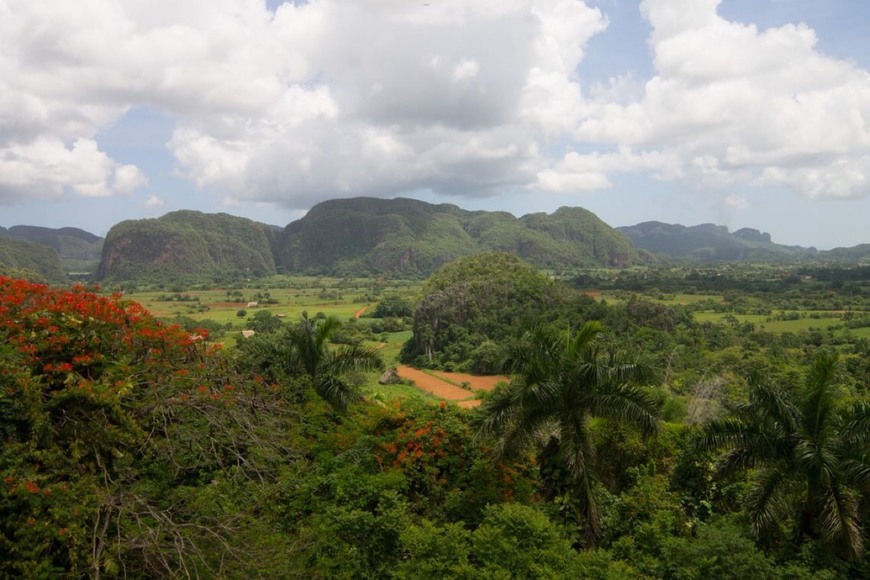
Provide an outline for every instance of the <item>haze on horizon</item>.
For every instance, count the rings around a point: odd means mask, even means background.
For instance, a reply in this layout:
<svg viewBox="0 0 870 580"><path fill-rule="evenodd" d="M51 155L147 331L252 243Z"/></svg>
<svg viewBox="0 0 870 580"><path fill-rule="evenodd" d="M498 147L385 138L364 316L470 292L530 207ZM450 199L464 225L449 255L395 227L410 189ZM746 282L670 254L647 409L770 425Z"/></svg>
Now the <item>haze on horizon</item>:
<svg viewBox="0 0 870 580"><path fill-rule="evenodd" d="M870 15L866 0L435 0L302 1L220 0L77 1L0 0L0 225L76 226L103 236L114 223L185 209L228 213L284 226L321 200L352 196L409 197L471 209L505 210L517 215L567 206L586 207L614 227L652 220L690 225L709 222L770 232L776 243L832 248L870 241L870 45L864 29Z"/></svg>

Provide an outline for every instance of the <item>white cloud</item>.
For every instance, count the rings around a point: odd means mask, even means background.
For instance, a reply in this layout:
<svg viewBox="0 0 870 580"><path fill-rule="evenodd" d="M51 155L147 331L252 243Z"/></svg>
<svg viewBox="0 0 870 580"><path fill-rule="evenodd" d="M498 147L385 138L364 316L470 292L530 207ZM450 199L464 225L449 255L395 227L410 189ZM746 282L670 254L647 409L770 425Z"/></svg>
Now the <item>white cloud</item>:
<svg viewBox="0 0 870 580"><path fill-rule="evenodd" d="M476 77L480 68L479 64L474 59L463 59L454 67L453 74L453 79L456 81L460 81Z"/></svg>
<svg viewBox="0 0 870 580"><path fill-rule="evenodd" d="M742 194L736 194L732 193L726 195L723 200L723 206L733 209L746 209L748 206L748 200L746 196Z"/></svg>
<svg viewBox="0 0 870 580"><path fill-rule="evenodd" d="M112 184L115 191L123 195L130 195L138 189L147 185L148 181L147 177L134 165L125 165L117 166L114 171L113 183Z"/></svg>
<svg viewBox="0 0 870 580"><path fill-rule="evenodd" d="M762 185L781 184L809 197L849 198L870 194L867 159L870 154L870 73L849 63L826 56L816 50L817 35L805 25L789 25L765 30L725 20L716 13L720 0L644 0L640 7L654 28L650 41L657 74L646 83L642 97L631 102L617 103L607 91L594 99L591 113L579 123L576 134L581 140L656 150L678 158L682 167L672 175L689 177L716 189L734 183Z"/></svg>
<svg viewBox="0 0 870 580"><path fill-rule="evenodd" d="M119 193L128 194L145 183L144 177L135 166L127 165L123 166L111 159L99 149L95 141L83 138L77 139L69 148L57 139L40 138L24 144L12 144L0 150L0 201L11 201L17 199L41 199L60 198L66 189L84 197L101 197Z"/></svg>
<svg viewBox="0 0 870 580"><path fill-rule="evenodd" d="M166 202L162 197L152 194L146 200L142 205L147 208L161 208L165 206Z"/></svg>
<svg viewBox="0 0 870 580"><path fill-rule="evenodd" d="M282 5L272 14L261 0L155 0L146 4L93 0L49 5L27 0L6 0L9 16L0 20L0 120L0 156L37 142L92 143L98 132L138 105L164 110L179 121L167 146L177 161L177 172L197 185L237 199L276 201L300 208L324 197L362 193L388 195L414 188L451 194L488 195L500 188L528 186L543 166L537 142L557 133L565 115L582 109L582 92L573 72L582 57L585 42L607 25L601 13L576 0L489 0L473 3L445 0L426 6L391 0L361 4L331 0ZM88 151L94 168L98 157L105 175L84 179L57 171L41 189L58 196L64 189L88 196L126 193L147 181L140 171L111 160L97 147ZM21 173L14 179L29 184L31 179Z"/></svg>
<svg viewBox="0 0 870 580"><path fill-rule="evenodd" d="M718 16L719 0L642 0L640 8L653 27L650 43L656 73L650 80L617 75L609 82L590 85L576 73L594 36L608 28L608 17L582 0L440 0L426 5L399 0L287 2L271 13L263 0L187 0L43 2L0 0L0 202L26 197L126 195L148 183L141 169L112 159L98 143L100 131L137 106L152 106L178 121L166 146L175 159L177 174L233 203L272 202L299 209L327 197L429 190L439 194L485 196L505 190L579 191L611 186L619 172L643 172L659 179L690 179L721 190L737 185L786 185L807 196L847 198L870 194L870 76L866 71L818 52L815 32L801 24L762 30Z"/></svg>

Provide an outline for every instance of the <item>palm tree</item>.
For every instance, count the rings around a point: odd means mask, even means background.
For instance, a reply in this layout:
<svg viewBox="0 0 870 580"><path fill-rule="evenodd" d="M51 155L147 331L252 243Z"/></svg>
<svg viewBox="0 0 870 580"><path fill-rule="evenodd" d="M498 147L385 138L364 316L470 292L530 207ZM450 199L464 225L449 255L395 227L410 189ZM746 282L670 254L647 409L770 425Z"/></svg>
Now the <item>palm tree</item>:
<svg viewBox="0 0 870 580"><path fill-rule="evenodd" d="M770 537L779 531L779 522L791 520L794 526L794 541L798 545L808 538L820 538L825 542L842 548L851 559L863 556L863 541L859 518L859 493L870 488L870 458L867 445L870 434L870 404L864 400L845 406L840 404L835 385L838 358L835 354L823 353L815 359L801 388L796 391L787 390L754 377L749 381L752 388L749 402L736 411L733 417L711 423L705 429L699 445L702 450L726 450L719 471L725 473L758 468L746 499L746 508L756 537Z"/></svg>
<svg viewBox="0 0 870 580"><path fill-rule="evenodd" d="M328 338L342 325L336 317L310 320L304 312L299 323L287 330L288 359L284 362L292 372L308 377L315 392L335 408L343 411L351 402L361 397L356 389L346 381L345 374L352 370L375 370L383 367L382 358L376 350L358 345L344 345L337 347L329 347Z"/></svg>
<svg viewBox="0 0 870 580"><path fill-rule="evenodd" d="M586 542L592 545L600 533L600 518L594 491L594 470L595 450L590 429L590 419L599 417L624 421L639 427L647 434L659 428L653 398L636 386L636 381L649 378L648 368L637 363L624 362L612 352L606 352L599 343L603 327L599 322L587 322L575 335L565 335L540 327L529 332L510 350L505 365L512 377L510 383L494 391L481 407L478 421L478 436L494 438L496 458L505 458L531 448L537 448L542 459L553 459L567 470L570 493L577 502L585 527Z"/></svg>

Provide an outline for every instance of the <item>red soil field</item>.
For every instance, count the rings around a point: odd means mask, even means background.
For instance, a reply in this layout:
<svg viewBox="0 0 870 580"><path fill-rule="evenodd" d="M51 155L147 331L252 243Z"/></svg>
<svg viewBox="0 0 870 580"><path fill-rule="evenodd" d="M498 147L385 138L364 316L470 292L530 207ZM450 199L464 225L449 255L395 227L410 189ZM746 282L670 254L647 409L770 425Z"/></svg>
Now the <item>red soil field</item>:
<svg viewBox="0 0 870 580"><path fill-rule="evenodd" d="M467 382L473 390L477 390L492 391L498 382L509 382L509 378L505 376L494 375L486 376L479 376L462 373L439 371L433 373L455 383L460 383Z"/></svg>
<svg viewBox="0 0 870 580"><path fill-rule="evenodd" d="M445 400L456 401L473 397L473 393L460 388L445 381L441 380L426 373L410 367L402 365L397 368L397 372L400 377L414 381L417 387L434 395Z"/></svg>

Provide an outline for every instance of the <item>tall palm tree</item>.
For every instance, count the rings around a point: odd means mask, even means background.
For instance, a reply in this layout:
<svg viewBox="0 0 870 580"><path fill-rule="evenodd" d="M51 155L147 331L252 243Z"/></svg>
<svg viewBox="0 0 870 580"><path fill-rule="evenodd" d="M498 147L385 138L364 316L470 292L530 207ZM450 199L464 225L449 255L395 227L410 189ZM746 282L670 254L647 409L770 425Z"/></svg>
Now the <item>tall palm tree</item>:
<svg viewBox="0 0 870 580"><path fill-rule="evenodd" d="M577 502L584 522L587 544L593 544L600 533L600 518L594 492L595 476L593 472L595 450L590 430L590 419L600 417L624 421L639 427L646 433L657 431L659 423L655 415L653 399L635 384L649 377L648 367L620 360L614 353L605 351L599 341L604 328L599 322L588 322L575 334L567 335L539 327L529 332L510 350L505 365L512 377L510 383L494 391L481 407L478 422L478 436L495 439L496 458L504 458L532 448L556 461L567 470L570 491Z"/></svg>
<svg viewBox="0 0 870 580"><path fill-rule="evenodd" d="M337 318L311 319L303 312L299 323L287 330L288 360L284 362L292 372L308 377L315 391L336 409L343 410L353 401L360 398L359 392L345 379L346 372L353 370L374 370L384 367L380 354L374 349L355 345L329 346L328 338L342 325Z"/></svg>
<svg viewBox="0 0 870 580"><path fill-rule="evenodd" d="M791 521L794 526L794 542L799 544L808 538L819 538L844 550L849 558L860 558L863 554L863 541L859 518L859 493L870 489L870 455L867 450L870 437L870 402L860 401L845 406L840 404L835 383L838 359L835 354L823 353L815 359L801 388L794 392L766 382L757 377L752 377L750 400L731 417L711 423L705 429L699 445L704 450L725 451L720 468L722 473L758 468L746 499L746 508L756 537L768 537L779 532L779 521Z"/></svg>

